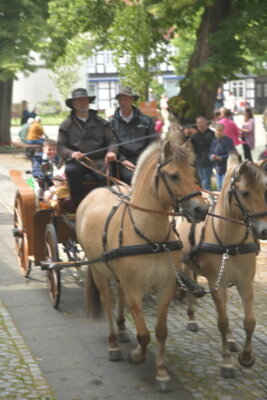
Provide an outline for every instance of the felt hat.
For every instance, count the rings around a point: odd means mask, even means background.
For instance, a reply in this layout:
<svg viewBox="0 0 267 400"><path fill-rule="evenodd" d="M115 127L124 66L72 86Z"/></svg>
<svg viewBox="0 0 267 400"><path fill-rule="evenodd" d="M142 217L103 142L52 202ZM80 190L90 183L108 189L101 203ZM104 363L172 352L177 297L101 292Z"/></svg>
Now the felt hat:
<svg viewBox="0 0 267 400"><path fill-rule="evenodd" d="M137 94L133 93L132 89L129 87L121 86L119 89L118 93L116 94L115 99L118 99L118 96L121 95L125 95L131 97L135 98L134 99L134 101L138 100L139 96Z"/></svg>
<svg viewBox="0 0 267 400"><path fill-rule="evenodd" d="M91 103L94 101L95 97L96 96L88 96L87 90L83 88L80 88L73 90L71 94L71 97L66 100L65 103L69 108L73 108L72 104L72 100L74 99L81 98L87 98L89 99L89 103Z"/></svg>

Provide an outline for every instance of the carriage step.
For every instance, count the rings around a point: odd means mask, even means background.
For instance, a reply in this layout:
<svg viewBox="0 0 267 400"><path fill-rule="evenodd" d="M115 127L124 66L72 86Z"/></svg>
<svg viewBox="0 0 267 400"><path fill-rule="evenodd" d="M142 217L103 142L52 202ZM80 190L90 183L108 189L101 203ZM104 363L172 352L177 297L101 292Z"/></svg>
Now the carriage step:
<svg viewBox="0 0 267 400"><path fill-rule="evenodd" d="M183 288L180 281L182 281L182 283L190 293L194 295L196 297L200 298L206 295L207 292L206 292L205 288L204 288L199 285L194 281L187 277L183 274L180 271L178 274L177 272L176 282L178 286L180 286L183 290Z"/></svg>

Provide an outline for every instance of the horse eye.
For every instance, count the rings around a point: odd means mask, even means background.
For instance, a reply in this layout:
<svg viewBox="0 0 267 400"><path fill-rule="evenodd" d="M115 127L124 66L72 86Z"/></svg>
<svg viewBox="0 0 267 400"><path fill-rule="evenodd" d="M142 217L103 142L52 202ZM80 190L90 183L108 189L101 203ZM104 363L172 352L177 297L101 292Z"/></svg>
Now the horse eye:
<svg viewBox="0 0 267 400"><path fill-rule="evenodd" d="M242 195L244 198L248 198L249 196L249 192L248 191L244 191L243 190Z"/></svg>
<svg viewBox="0 0 267 400"><path fill-rule="evenodd" d="M172 180L178 180L179 179L179 175L178 175L174 173L169 175Z"/></svg>

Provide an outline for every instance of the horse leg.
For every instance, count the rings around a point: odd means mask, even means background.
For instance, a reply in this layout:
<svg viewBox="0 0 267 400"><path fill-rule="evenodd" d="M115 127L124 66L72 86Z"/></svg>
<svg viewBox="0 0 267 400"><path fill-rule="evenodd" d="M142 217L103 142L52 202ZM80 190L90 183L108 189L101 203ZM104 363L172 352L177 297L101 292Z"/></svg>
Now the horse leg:
<svg viewBox="0 0 267 400"><path fill-rule="evenodd" d="M223 364L221 368L221 376L225 378L235 378L235 369L233 364L229 345L228 341L229 325L226 306L227 306L227 298L226 287L220 287L217 291L213 291L212 296L216 307L217 313L217 322L218 328L221 334L222 344L222 350Z"/></svg>
<svg viewBox="0 0 267 400"><path fill-rule="evenodd" d="M171 291L169 287L161 293L158 301L157 308L157 322L155 328L155 334L157 341L156 369L156 388L158 391L165 392L169 390L170 376L167 369L165 357L165 344L167 337L167 314L170 302L173 296L170 296Z"/></svg>
<svg viewBox="0 0 267 400"><path fill-rule="evenodd" d="M136 336L138 343L137 347L130 353L130 361L134 364L139 364L145 361L146 354L146 350L147 346L150 341L150 334L145 322L143 311L141 294L136 291L129 288L125 288L125 297L131 313L134 319L136 328Z"/></svg>
<svg viewBox="0 0 267 400"><path fill-rule="evenodd" d="M190 293L188 293L187 298L187 314L188 318L187 325L187 330L193 332L197 332L199 328L198 325L198 323L195 318L195 311L197 304L197 302L194 296Z"/></svg>
<svg viewBox="0 0 267 400"><path fill-rule="evenodd" d="M108 350L108 356L110 361L117 361L123 359L121 350L118 345L117 338L115 331L115 326L112 311L112 297L108 279L106 278L95 270L93 272L93 277L96 285L100 293L101 302L106 312L108 320L109 327L109 331L108 342L109 343Z"/></svg>
<svg viewBox="0 0 267 400"><path fill-rule="evenodd" d="M246 335L245 343L241 352L239 355L239 362L242 366L247 367L252 367L255 361L255 356L253 352L252 343L252 339L256 324L253 308L253 288L251 283L245 287L238 287L238 290L242 299L244 311L244 317L243 324Z"/></svg>
<svg viewBox="0 0 267 400"><path fill-rule="evenodd" d="M125 324L124 307L125 303L125 299L123 291L120 285L118 283L117 294L117 300L118 298L117 307L118 313L117 320L117 324L118 330L117 335L118 341L123 342L127 342L130 340L129 337Z"/></svg>

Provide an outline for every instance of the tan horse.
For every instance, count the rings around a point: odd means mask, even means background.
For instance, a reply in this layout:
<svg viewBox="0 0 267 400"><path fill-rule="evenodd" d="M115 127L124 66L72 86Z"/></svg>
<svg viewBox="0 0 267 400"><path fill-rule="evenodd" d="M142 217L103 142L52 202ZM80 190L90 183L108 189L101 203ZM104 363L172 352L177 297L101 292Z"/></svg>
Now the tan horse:
<svg viewBox="0 0 267 400"><path fill-rule="evenodd" d="M76 218L76 228L78 240L89 259L94 259L113 249L126 250L123 257L116 258L111 261L94 263L88 269L88 283L87 290L88 312L91 317L100 317L99 291L103 307L107 314L109 325L109 346L108 351L110 360L117 360L122 358L118 343L118 336L125 338L125 327L122 295L118 299L119 314L117 320L118 332L116 332L112 311L112 295L109 285L109 279L114 275L119 282L121 293L124 297L132 314L136 326L138 347L130 353L130 360L137 365L145 360L146 348L150 340L150 334L145 322L142 305L143 297L152 287L157 294L157 319L155 331L157 341L156 370L156 380L159 390L166 391L170 379L165 362L165 342L167 335L167 311L175 290L177 269L181 244L171 226L169 215L172 209L181 212L191 221L199 221L204 219L208 208L201 195L196 189L193 170L190 159L192 151L186 145L180 148L160 141L149 146L140 157L132 180L132 192L130 200L122 199L107 188L98 188L87 195L78 208ZM142 254L143 248L149 248L149 254ZM170 243L175 247L170 249Z"/></svg>
<svg viewBox="0 0 267 400"><path fill-rule="evenodd" d="M206 218L205 222L199 224L194 228L188 223L179 219L176 225L184 245L182 252L184 262L182 269L190 278L195 273L206 277L216 308L218 317L217 321L222 340L222 349L223 363L220 374L224 377L234 377L235 371L231 356L231 351L237 351L237 347L233 339L227 315L227 286L235 285L241 297L244 309L244 318L243 322L246 338L243 348L239 355L239 363L246 367L251 367L255 360L252 345L252 338L256 323L253 310L253 283L256 265L256 255L259 250L258 239L267 240L267 185L266 168L267 162L257 165L247 161L239 163L236 155L232 154L229 158L229 164L222 190L214 207ZM192 295L188 294L188 314L189 320L188 329L193 331L198 329L195 317L195 302Z"/></svg>

